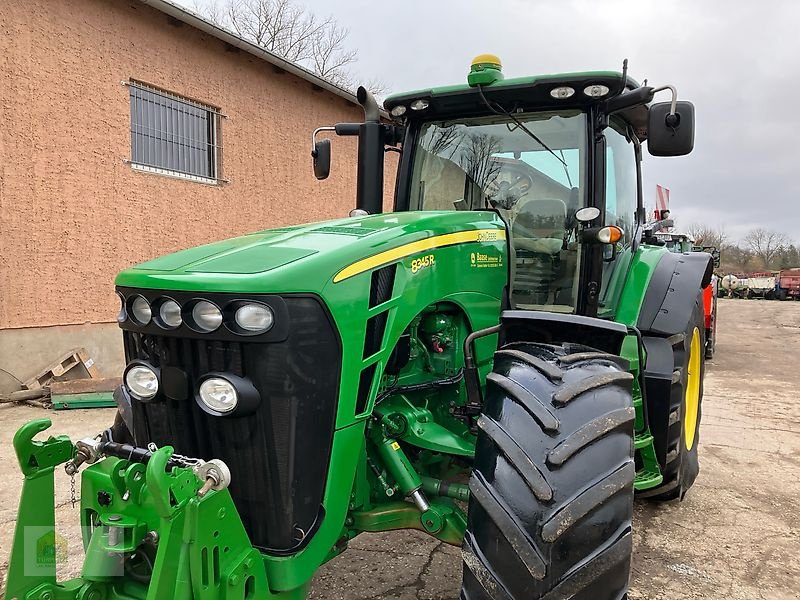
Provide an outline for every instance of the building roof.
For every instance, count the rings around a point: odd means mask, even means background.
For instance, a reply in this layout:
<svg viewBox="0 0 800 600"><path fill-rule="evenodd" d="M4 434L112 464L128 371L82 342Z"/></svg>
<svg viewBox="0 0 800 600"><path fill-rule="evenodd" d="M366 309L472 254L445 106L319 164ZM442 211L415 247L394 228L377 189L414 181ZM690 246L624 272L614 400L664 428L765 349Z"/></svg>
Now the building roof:
<svg viewBox="0 0 800 600"><path fill-rule="evenodd" d="M215 24L196 13L181 6L170 0L138 0L141 2L175 19L202 31L230 45L240 49L260 59L307 81L348 101L358 105L356 97L353 93L317 75L305 68L245 39L231 31Z"/></svg>

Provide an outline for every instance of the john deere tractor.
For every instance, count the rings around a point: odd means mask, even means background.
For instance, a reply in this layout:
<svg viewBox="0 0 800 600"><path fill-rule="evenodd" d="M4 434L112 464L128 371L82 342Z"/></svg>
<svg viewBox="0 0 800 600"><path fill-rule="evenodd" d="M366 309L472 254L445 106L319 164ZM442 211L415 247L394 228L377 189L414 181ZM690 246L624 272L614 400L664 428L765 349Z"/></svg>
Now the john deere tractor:
<svg viewBox="0 0 800 600"><path fill-rule="evenodd" d="M640 86L624 72L586 72L504 79L499 59L485 54L474 61L465 84L390 96L381 108L364 88L357 92L366 120L319 128L314 134L314 170L319 179L330 171L331 135L358 136L357 204L348 218L260 232L168 255L128 269L116 278L127 367L115 396L120 410L112 426L94 437L33 439L51 424L46 419L30 422L13 440L25 478L5 597L29 600L305 599L315 571L361 533L413 528L464 550L462 599L620 599L628 588L633 492L658 500L682 499L698 473L698 431L704 366L702 290L712 275L711 257L705 253L676 254L651 243L655 225L645 231L640 166L643 143L656 156L684 156L693 148L694 110L669 87ZM53 470L60 465L79 480L80 514L86 558L80 578L57 583L53 562L36 560L54 534ZM393 212L383 213L384 158L388 151L400 153ZM672 92L671 101L653 104L655 93Z"/></svg>

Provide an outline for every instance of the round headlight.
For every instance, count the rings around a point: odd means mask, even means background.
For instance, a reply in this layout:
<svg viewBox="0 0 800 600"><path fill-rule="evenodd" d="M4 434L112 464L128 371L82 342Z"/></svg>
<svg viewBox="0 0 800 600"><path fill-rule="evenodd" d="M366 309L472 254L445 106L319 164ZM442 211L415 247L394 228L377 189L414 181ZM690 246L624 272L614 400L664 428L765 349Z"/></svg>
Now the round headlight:
<svg viewBox="0 0 800 600"><path fill-rule="evenodd" d="M120 323L124 322L127 318L127 313L124 296L119 292L116 293L120 301L120 308L117 317L117 321Z"/></svg>
<svg viewBox="0 0 800 600"><path fill-rule="evenodd" d="M150 399L154 397L158 391L159 386L157 374L148 367L141 365L137 365L130 368L125 375L125 383L130 392L140 399Z"/></svg>
<svg viewBox="0 0 800 600"><path fill-rule="evenodd" d="M405 114L406 112L406 107L403 105L398 105L394 107L393 107L390 112L392 116L399 117Z"/></svg>
<svg viewBox="0 0 800 600"><path fill-rule="evenodd" d="M207 301L198 301L192 309L192 318L195 325L202 331L209 332L216 330L221 325L223 318L220 309L212 303Z"/></svg>
<svg viewBox="0 0 800 600"><path fill-rule="evenodd" d="M415 111L419 111L424 110L429 107L430 104L428 100L424 99L417 99L410 104L410 108Z"/></svg>
<svg viewBox="0 0 800 600"><path fill-rule="evenodd" d="M133 301L131 305L131 310L133 318L141 325L145 325L149 323L152 317L152 312L149 302L142 296L137 296Z"/></svg>
<svg viewBox="0 0 800 600"><path fill-rule="evenodd" d="M166 327L175 328L181 325L182 322L181 309L180 305L175 301L171 299L168 299L161 304L159 308L159 315L161 323Z"/></svg>
<svg viewBox="0 0 800 600"><path fill-rule="evenodd" d="M219 413L227 413L235 409L238 403L238 395L234 385L222 377L211 377L202 382L199 388L199 395L200 399L204 405L213 411Z"/></svg>
<svg viewBox="0 0 800 600"><path fill-rule="evenodd" d="M270 329L274 322L274 314L270 307L260 304L245 304L236 310L235 315L235 322L239 327L248 332L264 332Z"/></svg>

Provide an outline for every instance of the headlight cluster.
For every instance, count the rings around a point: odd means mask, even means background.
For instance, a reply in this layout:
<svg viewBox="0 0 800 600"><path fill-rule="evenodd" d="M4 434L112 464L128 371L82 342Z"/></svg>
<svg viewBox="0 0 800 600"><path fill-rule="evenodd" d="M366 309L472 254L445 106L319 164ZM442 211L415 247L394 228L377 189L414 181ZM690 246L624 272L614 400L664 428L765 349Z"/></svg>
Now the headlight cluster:
<svg viewBox="0 0 800 600"><path fill-rule="evenodd" d="M181 305L174 299L166 296L157 298L150 302L143 295L135 294L126 299L120 293L121 307L117 318L120 323L130 320L137 325L145 326L154 321L161 329L172 330L184 325L199 333L211 333L223 326L236 334L247 335L263 334L271 329L275 321L274 313L271 307L263 303L238 300L230 301L222 308L213 302L202 299L192 299Z"/></svg>
<svg viewBox="0 0 800 600"><path fill-rule="evenodd" d="M211 372L197 379L195 399L201 410L215 416L241 416L252 414L257 408L260 402L260 395L250 380L228 373ZM128 365L124 373L124 386L135 399L147 403L155 401L162 387L162 377L168 377L167 373L142 360L135 360ZM170 389L169 384L165 384L165 389Z"/></svg>

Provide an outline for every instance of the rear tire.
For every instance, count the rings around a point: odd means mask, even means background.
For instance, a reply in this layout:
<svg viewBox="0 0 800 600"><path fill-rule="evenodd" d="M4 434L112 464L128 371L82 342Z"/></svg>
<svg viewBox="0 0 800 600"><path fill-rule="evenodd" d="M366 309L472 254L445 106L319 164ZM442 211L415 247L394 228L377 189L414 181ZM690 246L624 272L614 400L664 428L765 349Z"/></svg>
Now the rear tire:
<svg viewBox="0 0 800 600"><path fill-rule="evenodd" d="M674 349L674 362L673 383L671 391L666 462L662 469L663 481L658 487L639 493L639 497L657 501L683 500L690 487L694 484L700 469L698 452L705 366L705 335L702 294L699 296L686 330ZM696 401L691 398L696 394Z"/></svg>
<svg viewBox="0 0 800 600"><path fill-rule="evenodd" d="M560 346L516 342L502 347L495 355L494 371L487 378L484 413L480 417L474 469L470 484L472 494L463 549L464 565L462 600L531 600L535 599L620 600L627 593L632 546L631 529L634 478L633 443L634 410L631 393L632 378L624 359L570 343Z"/></svg>

